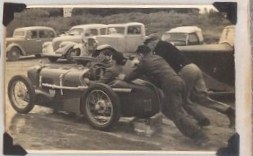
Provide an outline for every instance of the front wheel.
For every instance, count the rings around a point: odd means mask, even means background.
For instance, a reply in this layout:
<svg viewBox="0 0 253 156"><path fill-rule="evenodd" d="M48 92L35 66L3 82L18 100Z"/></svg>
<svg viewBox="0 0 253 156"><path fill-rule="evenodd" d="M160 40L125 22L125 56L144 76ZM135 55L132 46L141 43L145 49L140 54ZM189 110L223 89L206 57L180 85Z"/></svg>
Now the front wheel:
<svg viewBox="0 0 253 156"><path fill-rule="evenodd" d="M10 51L8 51L7 56L8 60L13 61L14 61L18 60L21 54L21 50L20 49L16 47L12 47Z"/></svg>
<svg viewBox="0 0 253 156"><path fill-rule="evenodd" d="M104 84L93 84L88 90L84 96L84 97L81 104L82 105L81 109L90 125L96 129L103 130L108 130L112 128L118 121L120 117L120 103L118 97L115 92L113 92L111 88L108 86Z"/></svg>
<svg viewBox="0 0 253 156"><path fill-rule="evenodd" d="M18 76L14 76L9 82L8 87L8 95L10 102L12 106L18 113L25 114L29 113L33 108L34 107L35 99L35 90L30 80L26 77L21 75L16 75Z"/></svg>

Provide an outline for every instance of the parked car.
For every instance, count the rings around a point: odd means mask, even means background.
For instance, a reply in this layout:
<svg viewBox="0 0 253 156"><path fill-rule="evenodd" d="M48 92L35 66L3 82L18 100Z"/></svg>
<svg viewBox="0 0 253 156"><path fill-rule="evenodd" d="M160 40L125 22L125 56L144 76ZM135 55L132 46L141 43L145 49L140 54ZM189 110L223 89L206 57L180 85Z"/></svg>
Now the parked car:
<svg viewBox="0 0 253 156"><path fill-rule="evenodd" d="M235 26L233 25L229 26L226 26L221 34L219 42L216 44L193 45L189 46L177 46L177 48L184 52L187 56L188 57L195 63L207 74L213 78L232 87L234 87L235 83L235 67L234 60L235 62L234 55L234 46ZM207 87L212 88L215 86L212 84Z"/></svg>
<svg viewBox="0 0 253 156"><path fill-rule="evenodd" d="M145 28L144 24L135 22L130 22L132 23L114 24L109 24L107 28L108 34L104 35L99 35L95 37L98 43L98 45L102 45L105 44L109 45L118 51L126 54L128 53L133 54L136 50L139 45L143 44L143 42L146 36L145 32Z"/></svg>
<svg viewBox="0 0 253 156"><path fill-rule="evenodd" d="M43 44L43 56L48 57L48 58L51 62L55 62L58 58L62 58L70 60L72 60L72 56L78 56L81 54L74 51L73 52L73 48L77 43L81 43L85 45L87 42L87 38L94 36L107 34L107 25L101 24L83 24L85 25L80 25L74 26L67 32L53 39L52 42L47 42Z"/></svg>
<svg viewBox="0 0 253 156"><path fill-rule="evenodd" d="M8 60L18 60L20 56L35 55L36 57L40 57L42 52L42 45L44 42L51 41L55 36L56 38L56 33L54 29L49 27L39 26L32 26L30 27L24 27L15 29L12 38L7 38L6 41L6 56Z"/></svg>
<svg viewBox="0 0 253 156"><path fill-rule="evenodd" d="M169 42L176 46L194 45L199 45L204 43L203 35L202 32L201 28L200 28L196 26L184 26L180 27L172 28L171 30L167 31L162 35L161 40Z"/></svg>
<svg viewBox="0 0 253 156"><path fill-rule="evenodd" d="M33 109L34 105L39 105L52 108L59 111L61 110L78 114L84 114L90 125L99 130L108 130L117 124L120 116L130 117L135 116L135 117L144 118L152 116L160 111L161 95L154 85L146 81L139 80L132 83L128 83L118 80L114 81L109 84L104 84L95 82L99 77L100 73L95 71L100 71L105 67L100 63L96 63L89 67L79 66L65 67L57 66L59 67L41 64L30 68L27 72L27 76L17 75L11 78L8 85L8 94L12 107L19 113L25 114L30 112ZM93 83L90 82L92 79Z"/></svg>

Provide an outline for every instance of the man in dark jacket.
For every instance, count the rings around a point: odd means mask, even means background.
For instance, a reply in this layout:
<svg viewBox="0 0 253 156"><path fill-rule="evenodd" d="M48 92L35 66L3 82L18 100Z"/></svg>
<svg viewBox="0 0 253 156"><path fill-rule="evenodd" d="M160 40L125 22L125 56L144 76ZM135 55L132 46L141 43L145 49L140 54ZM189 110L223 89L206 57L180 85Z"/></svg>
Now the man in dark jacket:
<svg viewBox="0 0 253 156"><path fill-rule="evenodd" d="M170 119L174 122L178 129L186 136L193 139L198 143L206 143L208 140L208 138L201 130L187 115L182 106L185 101L185 86L184 82L167 63L163 58L157 55L153 55L148 47L144 45L138 46L137 52L138 58L140 62L137 66L136 69L124 77L123 80L129 82L144 75L151 80L154 80L154 84L164 92L165 98L166 103L164 103L162 112Z"/></svg>
<svg viewBox="0 0 253 156"><path fill-rule="evenodd" d="M233 127L235 123L235 109L230 106L226 104L212 99L208 96L207 89L203 76L202 72L197 65L193 63L178 49L170 43L164 41L160 41L158 37L153 35L146 40L144 44L148 45L150 47L154 54L158 55L165 59L168 64L178 73L181 78L185 81L187 89L187 105L185 105L185 109L199 121L199 125L206 126L210 124L209 120L197 111L195 111L195 107L192 107L194 102L206 107L213 109L223 114L227 115L230 121L230 127Z"/></svg>

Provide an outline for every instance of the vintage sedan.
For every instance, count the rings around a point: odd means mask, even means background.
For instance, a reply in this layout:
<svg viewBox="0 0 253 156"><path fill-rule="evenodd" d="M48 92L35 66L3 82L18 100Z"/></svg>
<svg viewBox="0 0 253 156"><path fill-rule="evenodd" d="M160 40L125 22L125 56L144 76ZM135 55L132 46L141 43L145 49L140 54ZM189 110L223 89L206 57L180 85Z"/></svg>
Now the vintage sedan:
<svg viewBox="0 0 253 156"><path fill-rule="evenodd" d="M95 37L98 43L98 45L102 45L105 44L109 45L115 49L120 52L123 52L124 54L131 53L133 54L136 50L139 45L143 44L143 42L146 36L144 24L136 22L129 22L131 23L113 24L109 24L107 28L108 30L108 34L104 35L99 35Z"/></svg>
<svg viewBox="0 0 253 156"><path fill-rule="evenodd" d="M24 27L15 29L12 38L7 38L6 41L6 55L8 60L18 60L20 56L35 55L36 57L40 57L42 52L42 45L44 42L51 41L55 36L56 38L56 33L54 29L49 27L39 26L32 26L30 27Z"/></svg>
<svg viewBox="0 0 253 156"><path fill-rule="evenodd" d="M48 57L49 61L54 62L58 60L56 59L62 58L66 59L70 62L72 60L72 56L79 56L81 52L76 53L76 51L73 51L74 46L76 46L76 44L80 44L80 43L86 46L87 40L87 38L94 36L107 34L107 25L101 24L83 24L85 25L80 25L74 26L67 32L53 39L52 42L46 42L43 46L43 56Z"/></svg>

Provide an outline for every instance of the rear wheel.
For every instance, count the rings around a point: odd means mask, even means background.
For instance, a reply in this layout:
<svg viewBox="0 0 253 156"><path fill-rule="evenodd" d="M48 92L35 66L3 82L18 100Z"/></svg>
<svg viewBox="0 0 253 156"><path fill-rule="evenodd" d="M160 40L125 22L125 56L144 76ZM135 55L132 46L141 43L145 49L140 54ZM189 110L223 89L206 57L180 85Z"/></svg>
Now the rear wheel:
<svg viewBox="0 0 253 156"><path fill-rule="evenodd" d="M48 60L53 63L57 61L58 58L56 57L48 57Z"/></svg>
<svg viewBox="0 0 253 156"><path fill-rule="evenodd" d="M96 129L103 130L108 130L112 128L118 121L120 117L120 105L118 97L115 92L113 92L111 88L108 86L104 84L94 84L89 88L84 97L81 104L82 104L81 110L84 114L86 118L90 125Z"/></svg>
<svg viewBox="0 0 253 156"><path fill-rule="evenodd" d="M13 61L14 61L18 60L21 54L21 50L19 48L15 47L13 47L13 49L12 47L10 51L8 51L7 56L8 60Z"/></svg>
<svg viewBox="0 0 253 156"><path fill-rule="evenodd" d="M14 109L19 113L25 114L30 112L33 109L35 100L35 90L30 80L26 77L21 75L16 75L18 76L14 76L10 81L8 85L8 96L11 104Z"/></svg>

